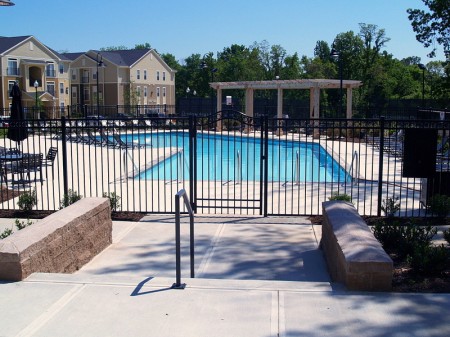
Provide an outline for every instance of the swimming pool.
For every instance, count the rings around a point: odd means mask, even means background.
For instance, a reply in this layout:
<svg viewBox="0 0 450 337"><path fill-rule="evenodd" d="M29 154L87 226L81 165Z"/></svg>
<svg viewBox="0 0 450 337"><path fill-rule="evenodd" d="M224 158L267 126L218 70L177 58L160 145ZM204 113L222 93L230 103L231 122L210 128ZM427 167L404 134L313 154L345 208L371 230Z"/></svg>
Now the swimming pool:
<svg viewBox="0 0 450 337"><path fill-rule="evenodd" d="M197 180L232 181L259 181L261 177L261 139L242 136L206 134L198 133L197 138ZM344 182L348 177L345 171L320 144L306 142L270 139L268 143L268 181L295 182ZM160 162L156 165L135 177L136 179L157 180L167 181L189 179L189 136L187 132L166 133L165 132L135 136L125 136L124 141L151 145L151 149L166 147L176 148L180 151Z"/></svg>

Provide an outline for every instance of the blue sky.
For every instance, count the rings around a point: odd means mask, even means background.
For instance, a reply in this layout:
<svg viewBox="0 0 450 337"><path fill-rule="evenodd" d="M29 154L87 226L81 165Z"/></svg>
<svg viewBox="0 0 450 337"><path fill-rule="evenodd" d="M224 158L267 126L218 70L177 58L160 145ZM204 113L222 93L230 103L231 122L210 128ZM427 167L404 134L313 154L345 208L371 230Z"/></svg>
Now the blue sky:
<svg viewBox="0 0 450 337"><path fill-rule="evenodd" d="M137 44L147 42L161 53L172 53L179 61L194 53L203 54L210 52L216 53L233 44L241 44L247 46L265 40L271 45L279 44L287 50L288 54L296 53L311 57L317 40L324 40L331 44L338 33L353 30L356 34L359 30L359 23L374 24L386 30L386 35L391 38L385 49L399 59L410 56L419 56L425 64L429 59L425 56L429 51L417 42L406 13L407 8L424 8L422 0L280 0L276 1L252 0L203 1L157 0L84 0L72 1L50 0L35 1L23 0L12 0L16 5L12 7L0 7L0 17L1 35L8 36L34 35L38 40L58 51L80 52L103 47L124 45L131 49ZM437 59L444 59L442 49L438 49Z"/></svg>

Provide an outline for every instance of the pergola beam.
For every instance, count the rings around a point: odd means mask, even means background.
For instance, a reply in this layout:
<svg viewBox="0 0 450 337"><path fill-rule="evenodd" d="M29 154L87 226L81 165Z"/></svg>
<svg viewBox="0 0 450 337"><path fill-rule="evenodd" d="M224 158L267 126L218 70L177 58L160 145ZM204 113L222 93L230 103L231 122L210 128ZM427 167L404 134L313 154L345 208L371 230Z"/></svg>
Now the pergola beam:
<svg viewBox="0 0 450 337"><path fill-rule="evenodd" d="M298 79L296 80L252 81L228 82L216 82L210 83L211 88L217 90L217 111L221 111L222 107L222 90L230 90L232 89L245 90L246 109L245 111L247 116L253 116L253 104L254 90L277 90L277 117L282 119L283 105L283 90L290 89L310 89L310 118L320 119L320 89L336 89L347 88L346 117L352 119L352 90L361 86L363 82L351 80L317 79ZM221 130L221 125L217 125L218 130Z"/></svg>

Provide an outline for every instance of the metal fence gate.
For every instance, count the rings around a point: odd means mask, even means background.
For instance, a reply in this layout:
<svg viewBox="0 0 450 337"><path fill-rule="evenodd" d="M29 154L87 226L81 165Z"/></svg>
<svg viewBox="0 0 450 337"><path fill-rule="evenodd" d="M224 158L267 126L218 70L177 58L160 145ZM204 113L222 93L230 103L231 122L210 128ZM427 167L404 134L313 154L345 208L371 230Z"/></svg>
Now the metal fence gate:
<svg viewBox="0 0 450 337"><path fill-rule="evenodd" d="M193 171L191 175L191 182L194 208L197 213L248 214L263 214L265 209L264 202L267 198L264 187L267 180L267 152L267 136L264 131L264 119L257 120L234 110L225 110L204 118L195 119L192 147L190 155L190 161L193 165Z"/></svg>

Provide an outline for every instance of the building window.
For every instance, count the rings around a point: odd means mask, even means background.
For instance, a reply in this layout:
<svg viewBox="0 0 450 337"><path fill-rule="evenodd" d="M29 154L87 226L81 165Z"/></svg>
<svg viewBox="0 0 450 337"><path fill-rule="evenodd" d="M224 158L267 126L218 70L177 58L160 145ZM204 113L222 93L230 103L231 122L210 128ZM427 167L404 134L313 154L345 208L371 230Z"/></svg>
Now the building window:
<svg viewBox="0 0 450 337"><path fill-rule="evenodd" d="M160 73L158 70L156 73L156 80L159 81L160 79Z"/></svg>
<svg viewBox="0 0 450 337"><path fill-rule="evenodd" d="M166 97L166 87L161 88L163 89L162 92L163 97Z"/></svg>
<svg viewBox="0 0 450 337"><path fill-rule="evenodd" d="M61 63L59 65L59 73L62 74L64 73L64 65L65 64Z"/></svg>
<svg viewBox="0 0 450 337"><path fill-rule="evenodd" d="M7 75L11 75L16 76L20 75L18 65L18 60L16 59L8 59Z"/></svg>
<svg viewBox="0 0 450 337"><path fill-rule="evenodd" d="M140 70L137 70L136 73L137 80L140 80Z"/></svg>
<svg viewBox="0 0 450 337"><path fill-rule="evenodd" d="M147 80L147 70L144 70L144 80Z"/></svg>
<svg viewBox="0 0 450 337"><path fill-rule="evenodd" d="M144 88L144 97L147 97L148 95L148 89L146 85Z"/></svg>
<svg viewBox="0 0 450 337"><path fill-rule="evenodd" d="M72 69L72 80L76 80L76 70L74 69Z"/></svg>
<svg viewBox="0 0 450 337"><path fill-rule="evenodd" d="M13 86L15 82L16 81L8 81L8 96L11 98L10 94Z"/></svg>
<svg viewBox="0 0 450 337"><path fill-rule="evenodd" d="M47 89L46 87L47 92L51 94L53 96L55 96L55 83L53 82L48 82L46 83Z"/></svg>
<svg viewBox="0 0 450 337"><path fill-rule="evenodd" d="M90 87L86 86L84 88L84 99L88 101L90 100L90 95L89 88Z"/></svg>
<svg viewBox="0 0 450 337"><path fill-rule="evenodd" d="M60 89L60 94L64 94L64 83L60 83L59 85Z"/></svg>
<svg viewBox="0 0 450 337"><path fill-rule="evenodd" d="M158 86L156 89L156 95L158 99L160 96L160 89Z"/></svg>
<svg viewBox="0 0 450 337"><path fill-rule="evenodd" d="M50 63L46 65L46 76L49 77L56 77L55 67L54 63Z"/></svg>
<svg viewBox="0 0 450 337"><path fill-rule="evenodd" d="M167 80L166 79L166 73L167 72L163 71L163 81Z"/></svg>
<svg viewBox="0 0 450 337"><path fill-rule="evenodd" d="M61 115L63 115L65 111L65 106L63 101L62 103L61 101L60 106Z"/></svg>

